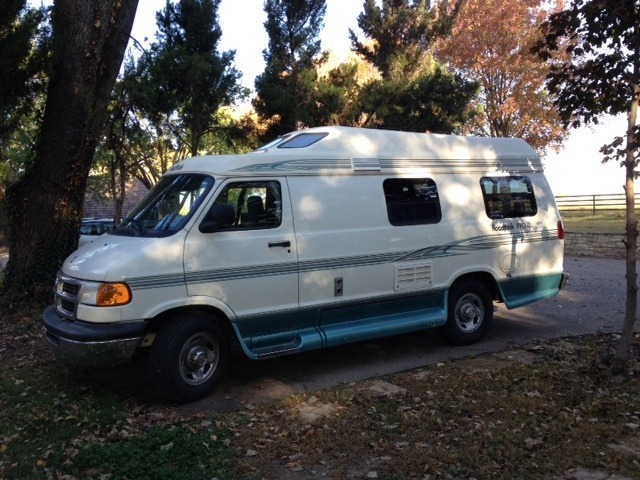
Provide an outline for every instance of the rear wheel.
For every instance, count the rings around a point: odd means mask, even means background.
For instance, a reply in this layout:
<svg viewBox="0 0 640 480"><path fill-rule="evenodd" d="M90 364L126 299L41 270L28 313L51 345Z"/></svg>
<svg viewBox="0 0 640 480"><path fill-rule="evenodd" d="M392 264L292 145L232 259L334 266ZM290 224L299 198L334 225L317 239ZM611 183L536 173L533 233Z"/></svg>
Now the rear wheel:
<svg viewBox="0 0 640 480"><path fill-rule="evenodd" d="M449 293L447 323L442 327L441 332L447 340L458 345L466 345L474 343L483 338L488 329L493 317L493 303L489 292L486 286L477 280L467 279L453 286Z"/></svg>
<svg viewBox="0 0 640 480"><path fill-rule="evenodd" d="M201 312L192 312L174 318L159 331L152 346L149 358L149 370L151 382L158 393L169 400L179 402L192 401L205 396L211 392L224 376L229 363L230 345L229 335L223 330L214 317Z"/></svg>

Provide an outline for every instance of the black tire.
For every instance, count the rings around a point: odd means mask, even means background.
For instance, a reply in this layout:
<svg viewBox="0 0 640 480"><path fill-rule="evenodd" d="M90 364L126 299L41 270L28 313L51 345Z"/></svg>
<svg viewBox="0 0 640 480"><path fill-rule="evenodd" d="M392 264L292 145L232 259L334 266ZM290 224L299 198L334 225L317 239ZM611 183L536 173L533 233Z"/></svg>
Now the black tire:
<svg viewBox="0 0 640 480"><path fill-rule="evenodd" d="M149 376L154 389L164 398L170 401L182 403L198 399L210 394L223 377L229 364L230 348L230 337L216 321L216 318L202 312L191 312L174 318L159 331L151 348L149 359Z"/></svg>
<svg viewBox="0 0 640 480"><path fill-rule="evenodd" d="M447 340L456 345L467 345L478 342L485 336L493 317L493 304L491 296L486 286L477 280L467 279L456 284L449 290L448 305L448 314L447 323L439 330Z"/></svg>

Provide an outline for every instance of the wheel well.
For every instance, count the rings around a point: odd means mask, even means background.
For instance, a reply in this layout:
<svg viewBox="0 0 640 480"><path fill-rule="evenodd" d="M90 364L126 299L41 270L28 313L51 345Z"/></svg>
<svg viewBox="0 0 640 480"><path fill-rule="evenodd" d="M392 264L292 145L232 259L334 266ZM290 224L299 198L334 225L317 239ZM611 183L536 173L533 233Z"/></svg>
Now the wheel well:
<svg viewBox="0 0 640 480"><path fill-rule="evenodd" d="M450 289L456 285L464 281L472 279L478 281L487 287L491 296L494 301L502 301L499 288L495 279L490 273L486 272L471 272L463 275L459 277L454 281L450 287Z"/></svg>
<svg viewBox="0 0 640 480"><path fill-rule="evenodd" d="M209 314L212 318L212 320L217 322L231 338L235 338L235 333L227 316L220 309L206 305L191 305L165 311L149 321L149 326L146 333L147 335L155 333L161 329L163 325L176 316L182 314L189 312L203 312Z"/></svg>

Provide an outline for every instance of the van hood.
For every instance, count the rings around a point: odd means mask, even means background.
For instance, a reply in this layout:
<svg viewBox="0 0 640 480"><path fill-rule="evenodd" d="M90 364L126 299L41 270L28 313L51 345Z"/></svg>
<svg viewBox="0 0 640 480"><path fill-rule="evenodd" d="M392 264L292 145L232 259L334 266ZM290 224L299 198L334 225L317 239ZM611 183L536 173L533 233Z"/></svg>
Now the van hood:
<svg viewBox="0 0 640 480"><path fill-rule="evenodd" d="M84 280L97 281L119 281L142 276L172 273L183 273L183 248L186 231L182 230L169 237L159 238L121 236L109 234L101 235L78 249L67 258L62 267L62 272L71 277Z"/></svg>

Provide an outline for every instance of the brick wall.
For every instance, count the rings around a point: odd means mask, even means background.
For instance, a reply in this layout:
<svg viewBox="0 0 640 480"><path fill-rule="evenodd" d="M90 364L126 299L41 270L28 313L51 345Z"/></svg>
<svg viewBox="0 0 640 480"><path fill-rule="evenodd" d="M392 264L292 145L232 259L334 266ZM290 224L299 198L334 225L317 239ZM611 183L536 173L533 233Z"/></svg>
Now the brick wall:
<svg viewBox="0 0 640 480"><path fill-rule="evenodd" d="M605 258L616 258L625 259L625 248L622 242L625 234L583 233L577 233L567 232L565 239L565 254L572 256L581 256Z"/></svg>

